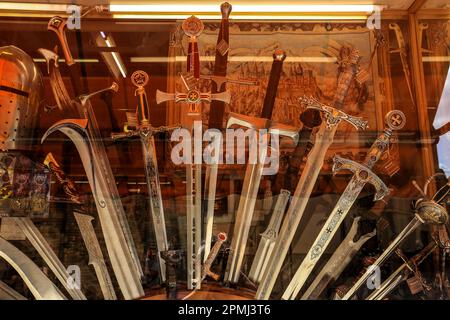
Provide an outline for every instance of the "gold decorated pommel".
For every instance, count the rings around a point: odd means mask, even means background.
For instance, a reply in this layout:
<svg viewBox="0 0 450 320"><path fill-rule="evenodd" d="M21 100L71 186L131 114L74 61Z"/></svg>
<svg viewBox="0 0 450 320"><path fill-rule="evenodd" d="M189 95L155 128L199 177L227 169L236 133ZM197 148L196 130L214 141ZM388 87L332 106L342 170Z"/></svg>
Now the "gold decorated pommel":
<svg viewBox="0 0 450 320"><path fill-rule="evenodd" d="M220 8L222 16L222 19L228 19L231 13L232 9L232 5L230 3L226 2L225 2L221 4Z"/></svg>
<svg viewBox="0 0 450 320"><path fill-rule="evenodd" d="M280 49L276 49L273 54L273 59L276 61L281 61L281 62L285 60L287 56L284 50Z"/></svg>
<svg viewBox="0 0 450 320"><path fill-rule="evenodd" d="M135 70L131 76L131 81L133 85L139 88L139 87L143 87L147 85L149 80L149 76L146 72L141 70L137 70L136 72Z"/></svg>
<svg viewBox="0 0 450 320"><path fill-rule="evenodd" d="M204 24L203 23L200 19L193 15L194 16L188 17L190 18L185 19L182 25L182 28L184 32L188 37L195 38L199 36L202 32L204 28Z"/></svg>
<svg viewBox="0 0 450 320"><path fill-rule="evenodd" d="M403 128L405 126L406 122L406 117L404 113L402 111L398 110L393 110L389 112L388 112L385 117L385 122L387 126L390 130L399 130Z"/></svg>
<svg viewBox="0 0 450 320"><path fill-rule="evenodd" d="M416 205L416 213L419 218L423 223L430 224L435 224L440 225L445 224L448 220L448 214L445 208L433 201L423 200L425 201L419 201Z"/></svg>
<svg viewBox="0 0 450 320"><path fill-rule="evenodd" d="M223 242L227 240L227 234L223 232L221 232L217 234L217 238L219 242L220 241Z"/></svg>
<svg viewBox="0 0 450 320"><path fill-rule="evenodd" d="M364 120L360 117L355 117L347 114L340 110L324 104L317 100L312 97L303 96L298 100L303 104L305 104L307 109L309 108L316 109L324 113L326 120L327 127L330 128L338 125L341 121L345 121L349 123L358 130L364 130L368 128L368 122Z"/></svg>

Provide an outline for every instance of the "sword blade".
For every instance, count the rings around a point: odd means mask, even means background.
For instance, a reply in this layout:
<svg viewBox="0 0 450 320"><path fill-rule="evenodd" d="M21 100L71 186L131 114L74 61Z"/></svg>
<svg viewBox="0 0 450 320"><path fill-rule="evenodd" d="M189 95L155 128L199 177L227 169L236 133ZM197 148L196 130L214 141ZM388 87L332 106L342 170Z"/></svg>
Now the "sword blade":
<svg viewBox="0 0 450 320"><path fill-rule="evenodd" d="M407 267L405 264L396 269L380 286L380 287L374 290L365 300L380 300L382 299L388 294L400 283L405 279L404 271Z"/></svg>
<svg viewBox="0 0 450 320"><path fill-rule="evenodd" d="M86 298L80 289L69 286L69 275L66 268L62 263L40 232L33 223L30 218L25 217L22 217L13 219L22 232L24 233L28 240L33 246L55 275L56 277L74 300L86 300Z"/></svg>
<svg viewBox="0 0 450 320"><path fill-rule="evenodd" d="M326 249L334 235L345 218L352 205L365 185L359 182L357 177L353 176L352 180L350 181L338 202L320 231L318 236L309 250L293 278L282 296L283 299L294 299L303 286L318 261Z"/></svg>
<svg viewBox="0 0 450 320"><path fill-rule="evenodd" d="M329 283L337 279L361 247L371 238L376 234L376 231L363 235L355 242L353 240L357 233L359 224L360 217L356 217L353 221L351 228L345 238L322 269L318 276L315 277L313 283L308 288L301 298L303 300L311 300L318 299L320 295L325 289Z"/></svg>
<svg viewBox="0 0 450 320"><path fill-rule="evenodd" d="M29 300L27 299L19 293L10 287L5 283L2 281L0 281L0 300Z"/></svg>
<svg viewBox="0 0 450 320"><path fill-rule="evenodd" d="M261 236L262 236L249 273L249 278L255 283L259 283L267 265L267 261L271 254L275 244L276 238L277 238L283 216L289 199L290 193L288 190L281 190L280 195L279 195L267 229L263 232Z"/></svg>
<svg viewBox="0 0 450 320"><path fill-rule="evenodd" d="M161 281L165 283L166 277L166 267L164 259L161 258L161 252L168 250L168 243L163 204L158 171L157 159L155 149L154 136L147 136L142 138L141 137L141 142L144 160L147 185L149 197L150 213L152 218L157 247L160 270Z"/></svg>
<svg viewBox="0 0 450 320"><path fill-rule="evenodd" d="M304 168L290 205L280 231L280 236L277 240L271 256L270 257L267 268L261 279L256 295L256 299L269 299L272 290L297 229L303 215L307 203L315 183L322 167L326 153L333 140L334 135L338 126L327 127L326 123L323 123L316 137L316 143L311 151Z"/></svg>
<svg viewBox="0 0 450 320"><path fill-rule="evenodd" d="M215 164L208 165L206 169L205 184L205 190L207 193L207 205L205 229L205 237L204 258L205 262L211 250L211 246L213 227L214 213L214 209L216 198L217 181L218 169L218 163L213 163Z"/></svg>
<svg viewBox="0 0 450 320"><path fill-rule="evenodd" d="M0 257L1 257L16 270L35 298L37 300L68 300L60 291L55 284L53 284L37 265L22 252L17 248L2 237L0 237Z"/></svg>
<svg viewBox="0 0 450 320"><path fill-rule="evenodd" d="M351 298L362 285L370 276L373 272L373 267L378 267L387 259L409 234L410 234L418 227L423 223L415 216L410 222L391 243L388 247L377 259L371 266L358 280L353 286L345 295L341 300L347 300Z"/></svg>
<svg viewBox="0 0 450 320"><path fill-rule="evenodd" d="M258 163L254 164L248 164L247 167L240 199L235 221L233 235L230 247L230 254L228 259L225 277L225 281L235 283L238 281L245 251L246 244L245 241L248 237L257 197L264 165L258 160Z"/></svg>
<svg viewBox="0 0 450 320"><path fill-rule="evenodd" d="M96 178L96 182L92 181L91 186L99 184L102 189L105 203L109 208L115 212L119 220L120 226L125 237L125 242L130 253L133 265L139 278L143 278L143 272L128 222L126 218L123 206L120 199L115 180L106 152L95 115L94 111L89 99L87 99L84 104L80 103L77 104L78 111L81 117L88 119L87 133L94 157L93 158L98 161L98 167L99 171L95 170Z"/></svg>
<svg viewBox="0 0 450 320"><path fill-rule="evenodd" d="M99 282L102 293L105 300L117 300L117 296L116 296L108 270L107 270L103 255L94 229L92 223L93 217L83 214L74 211L74 216L80 230L84 242L89 255L89 264L93 265L97 278Z"/></svg>
<svg viewBox="0 0 450 320"><path fill-rule="evenodd" d="M123 208L121 204L116 185L110 167L104 168L107 163L106 154L103 144L98 145L102 140L94 141L86 133L87 119L77 119L75 120L63 120L50 127L43 137L42 142L46 139L48 135L56 131L60 131L69 137L75 145L78 151L90 185L92 189L93 194L108 253L114 273L125 299L133 299L142 296L144 293L140 280L140 275L137 270L134 260L125 236L126 230L123 229L123 225L119 216L124 214ZM97 156L96 150L102 152L101 156ZM111 171L111 177L107 174ZM97 147L93 146L97 143Z"/></svg>

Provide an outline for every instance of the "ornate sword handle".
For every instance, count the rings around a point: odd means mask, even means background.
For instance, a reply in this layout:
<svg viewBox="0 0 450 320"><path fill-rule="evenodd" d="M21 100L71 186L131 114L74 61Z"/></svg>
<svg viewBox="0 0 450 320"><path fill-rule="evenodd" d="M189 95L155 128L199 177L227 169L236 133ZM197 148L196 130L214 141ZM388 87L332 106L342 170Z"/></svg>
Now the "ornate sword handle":
<svg viewBox="0 0 450 320"><path fill-rule="evenodd" d="M148 124L148 119L150 115L149 110L148 102L146 92L144 87L148 84L149 80L149 76L146 72L141 70L138 70L133 72L131 76L131 83L138 88L135 91L135 96L138 96L138 105L136 113L140 122L144 124Z"/></svg>
<svg viewBox="0 0 450 320"><path fill-rule="evenodd" d="M330 128L336 125L343 120L346 121L352 125L357 129L364 130L368 128L368 122L364 120L360 117L351 116L337 109L322 103L314 98L312 97L302 96L304 97L299 98L300 102L306 104L308 108L316 109L324 113L326 119L327 125Z"/></svg>
<svg viewBox="0 0 450 320"><path fill-rule="evenodd" d="M199 18L192 16L183 21L182 28L184 32L189 38L187 62L187 70L193 74L195 78L199 79L200 75L200 69L199 52L198 47L197 38L202 32L204 28L203 22Z"/></svg>

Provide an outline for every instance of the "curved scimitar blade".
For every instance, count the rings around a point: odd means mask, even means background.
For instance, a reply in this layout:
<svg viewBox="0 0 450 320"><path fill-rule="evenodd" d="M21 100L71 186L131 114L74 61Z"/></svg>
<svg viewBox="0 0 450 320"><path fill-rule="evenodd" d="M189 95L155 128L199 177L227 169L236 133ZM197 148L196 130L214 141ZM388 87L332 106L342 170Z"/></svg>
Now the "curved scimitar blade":
<svg viewBox="0 0 450 320"><path fill-rule="evenodd" d="M18 273L37 300L66 300L66 298L59 290L40 269L37 265L22 252L6 240L0 237L0 256L8 262Z"/></svg>

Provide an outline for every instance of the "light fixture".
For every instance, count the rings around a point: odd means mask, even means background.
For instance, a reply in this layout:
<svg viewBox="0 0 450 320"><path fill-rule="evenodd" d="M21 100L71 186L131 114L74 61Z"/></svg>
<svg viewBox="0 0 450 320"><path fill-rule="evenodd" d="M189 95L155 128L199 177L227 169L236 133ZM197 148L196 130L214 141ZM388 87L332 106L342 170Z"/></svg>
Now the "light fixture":
<svg viewBox="0 0 450 320"><path fill-rule="evenodd" d="M93 36L95 40L97 47L100 48L100 54L108 68L115 78L119 79L121 75L124 78L126 78L127 74L126 68L119 53L116 51L101 51L101 47L114 48L116 47L113 37L109 34L107 35L105 32L101 31L98 34L94 33Z"/></svg>
<svg viewBox="0 0 450 320"><path fill-rule="evenodd" d="M75 59L73 60L77 63L97 63L100 61L97 59L91 59L87 58L89 59ZM44 63L47 61L43 58L33 58L33 61L39 63ZM65 61L65 59L58 59L58 62L64 63Z"/></svg>
<svg viewBox="0 0 450 320"><path fill-rule="evenodd" d="M238 4L233 4L233 10L230 18L236 20L266 20L270 19L281 20L365 20L376 8L380 9L380 7L372 4L348 5L303 5L281 4L276 5L258 4ZM219 4L191 4L187 5L182 3L156 4L137 4L133 5L116 3L118 4L110 4L109 8L114 18L121 19L184 19L193 14L202 19L220 19Z"/></svg>
<svg viewBox="0 0 450 320"><path fill-rule="evenodd" d="M131 57L130 60L131 63L157 63L180 62L185 62L188 58L185 56L176 56L174 57ZM305 62L314 63L334 63L338 60L334 57L321 57L299 56L292 56L286 58L285 63ZM229 56L228 61L231 62L273 62L273 57L269 56ZM213 62L215 58L214 56L201 56L200 59L202 61L209 62Z"/></svg>

